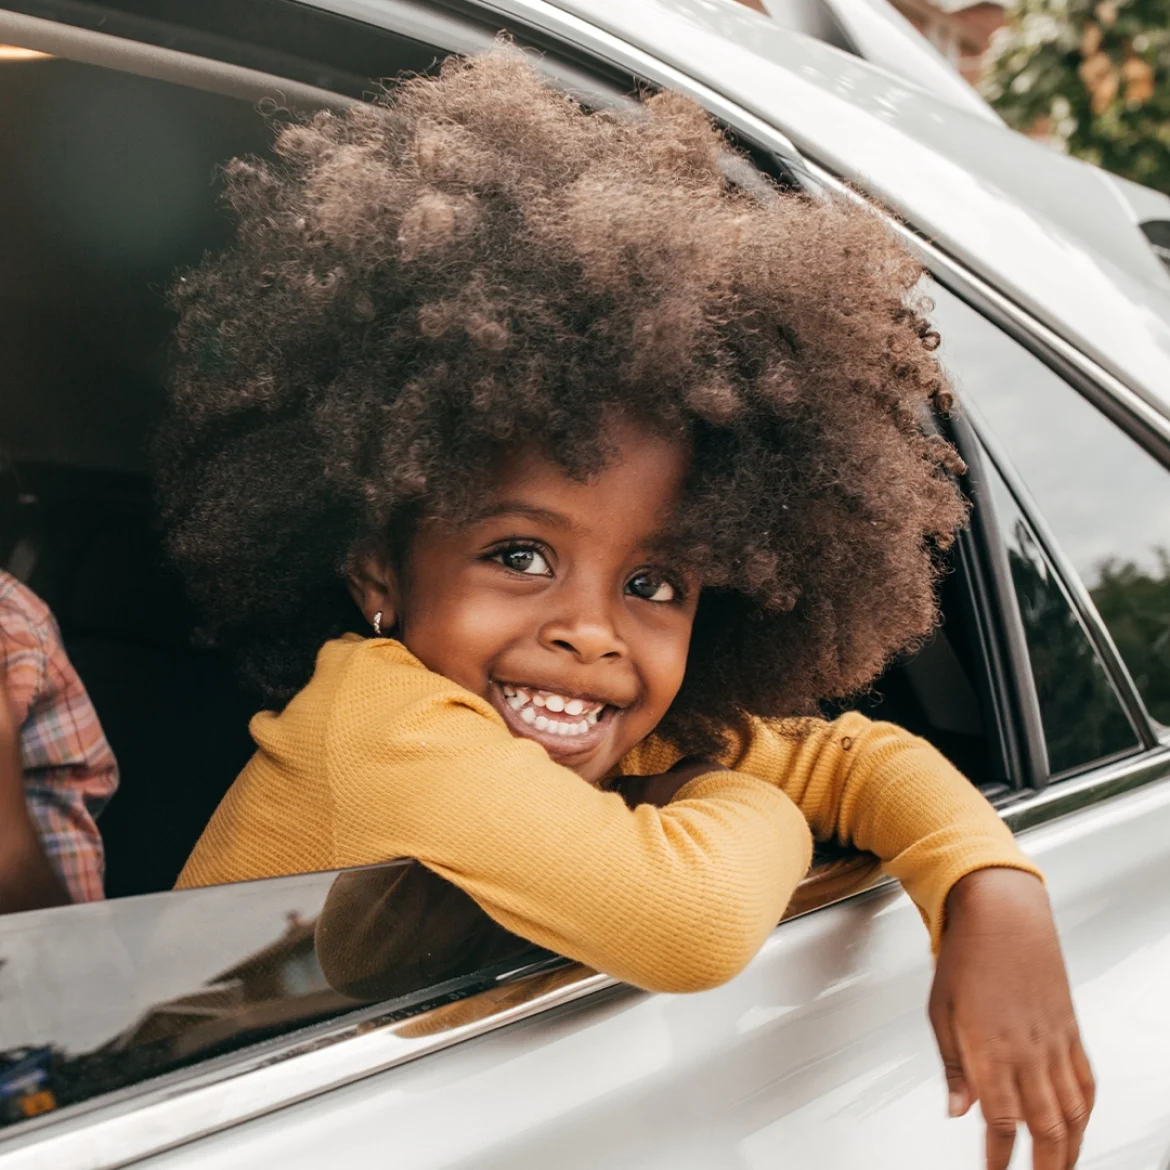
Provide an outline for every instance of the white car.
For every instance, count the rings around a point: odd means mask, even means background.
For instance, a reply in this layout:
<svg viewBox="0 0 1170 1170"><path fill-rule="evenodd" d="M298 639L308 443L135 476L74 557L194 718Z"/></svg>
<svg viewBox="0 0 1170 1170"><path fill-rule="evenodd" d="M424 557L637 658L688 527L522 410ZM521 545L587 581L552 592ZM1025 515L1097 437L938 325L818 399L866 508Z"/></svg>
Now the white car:
<svg viewBox="0 0 1170 1170"><path fill-rule="evenodd" d="M986 792L1046 871L1100 1095L1079 1164L1093 1170L1165 1170L1170 1146L1170 279L1114 181L855 55L724 0L0 0L0 444L12 455L21 492L14 523L0 530L0 563L49 601L123 768L122 790L102 818L111 900L0 919L0 1170L232 1170L578 1168L978 1168L984 1147L980 1118L946 1119L944 1080L924 1011L932 972L926 935L913 905L863 857L825 853L753 964L728 986L693 996L651 995L498 935L451 932L451 896L439 888L404 938L400 966L361 989L329 984L313 944L335 873L169 893L188 850L249 751L246 704L220 659L190 644L191 620L161 560L151 518L146 439L161 404L170 321L161 294L176 270L228 238L212 175L219 160L268 147L265 111L350 103L382 77L486 47L501 28L538 51L551 77L591 103L622 102L637 84L678 88L704 104L746 153L728 161L728 177L750 189L764 171L783 183L870 201L927 264L943 349L965 407L947 426L967 458L974 511L942 593L945 624L929 646L885 675L862 707L930 737ZM419 881L419 869L400 862L346 880Z"/></svg>

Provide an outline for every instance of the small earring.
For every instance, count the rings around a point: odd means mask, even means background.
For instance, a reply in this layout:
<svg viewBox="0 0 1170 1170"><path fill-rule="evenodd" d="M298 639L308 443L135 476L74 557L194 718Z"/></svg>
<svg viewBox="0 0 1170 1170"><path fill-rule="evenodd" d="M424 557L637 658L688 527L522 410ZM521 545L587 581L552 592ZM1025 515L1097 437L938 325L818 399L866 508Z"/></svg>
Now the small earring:
<svg viewBox="0 0 1170 1170"><path fill-rule="evenodd" d="M382 623L383 611L378 611L374 616L372 623L375 634L378 638L382 636Z"/></svg>

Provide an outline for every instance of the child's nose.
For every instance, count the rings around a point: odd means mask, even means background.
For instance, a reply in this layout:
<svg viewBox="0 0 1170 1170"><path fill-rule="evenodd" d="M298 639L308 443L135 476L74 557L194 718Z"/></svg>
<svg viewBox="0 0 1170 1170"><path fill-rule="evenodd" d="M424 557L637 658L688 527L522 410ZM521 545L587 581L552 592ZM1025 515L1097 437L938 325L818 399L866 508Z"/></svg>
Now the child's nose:
<svg viewBox="0 0 1170 1170"><path fill-rule="evenodd" d="M586 664L608 659L623 658L626 654L626 647L613 622L599 614L590 614L567 619L563 618L547 621L541 631L541 640L547 647L572 653L580 662Z"/></svg>

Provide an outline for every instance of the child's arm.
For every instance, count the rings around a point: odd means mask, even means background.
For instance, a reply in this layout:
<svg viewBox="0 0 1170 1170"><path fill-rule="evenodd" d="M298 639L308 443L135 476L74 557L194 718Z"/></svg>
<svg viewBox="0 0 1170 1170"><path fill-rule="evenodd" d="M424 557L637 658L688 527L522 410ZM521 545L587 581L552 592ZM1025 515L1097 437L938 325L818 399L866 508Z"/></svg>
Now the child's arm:
<svg viewBox="0 0 1170 1170"><path fill-rule="evenodd" d="M716 771L693 780L666 809L645 805L631 811L618 794L599 791L553 762L531 741L474 736L483 718L469 711L466 720L443 718L448 727L460 724L462 746L439 744L429 761L366 756L367 774L378 775L385 794L385 810L355 809L337 827L357 856L411 856L470 895L497 922L525 939L646 989L676 992L700 990L725 982L745 967L779 919L810 861L809 833L799 813L779 791L751 777Z"/></svg>
<svg viewBox="0 0 1170 1170"><path fill-rule="evenodd" d="M978 1100L987 1125L987 1170L1007 1170L1019 1121L1025 1123L1032 1133L1034 1166L1039 1170L1074 1166L1095 1097L1094 1078L1080 1038L1050 906L1042 884L1027 873L999 868L982 870L960 880L951 891L947 905L948 915L928 1010L943 1061L948 1087L948 1110L953 1117L963 1114Z"/></svg>
<svg viewBox="0 0 1170 1170"><path fill-rule="evenodd" d="M802 815L775 786L745 775L710 769L688 783L666 809L645 805L631 810L617 793L600 791L553 761L537 743L512 736L496 712L483 700L418 667L397 667L376 649L355 654L343 687L329 705L326 764L336 865L359 865L400 856L412 856L466 892L497 922L528 940L645 988L672 991L696 990L725 982L746 965L776 923L810 862L811 840ZM241 832L229 793L200 844L207 857ZM193 856L185 884L200 883Z"/></svg>
<svg viewBox="0 0 1170 1170"><path fill-rule="evenodd" d="M809 721L806 726L756 722L732 766L775 782L801 808L817 840L834 839L878 855L885 870L902 883L926 920L935 952L942 942L947 897L955 883L968 874L991 867L1008 867L1039 876L1041 871L1020 850L1007 826L978 790L929 743L891 724L873 722L854 712L833 721Z"/></svg>
<svg viewBox="0 0 1170 1170"><path fill-rule="evenodd" d="M927 920L939 958L929 1011L947 1074L951 1114L963 1113L978 1099L987 1123L988 1170L1007 1168L1018 1121L1032 1131L1035 1166L1063 1170L1074 1163L1094 1097L1093 1077L1080 1040L1056 932L1038 869L1022 853L1003 821L977 790L930 745L898 728L851 713L832 723L813 723L801 734L758 723L736 763L757 775L773 777L806 814L817 838L834 837L878 854L888 871L901 880Z"/></svg>

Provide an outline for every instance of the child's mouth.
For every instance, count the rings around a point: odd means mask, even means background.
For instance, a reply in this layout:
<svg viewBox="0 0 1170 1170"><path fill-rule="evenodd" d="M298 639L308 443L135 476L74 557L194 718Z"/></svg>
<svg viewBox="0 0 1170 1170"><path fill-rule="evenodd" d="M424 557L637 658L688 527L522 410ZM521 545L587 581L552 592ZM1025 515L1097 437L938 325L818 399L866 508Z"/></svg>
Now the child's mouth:
<svg viewBox="0 0 1170 1170"><path fill-rule="evenodd" d="M603 737L609 717L615 708L605 702L536 688L493 681L495 705L515 734L538 741L553 756L568 756L591 748Z"/></svg>

